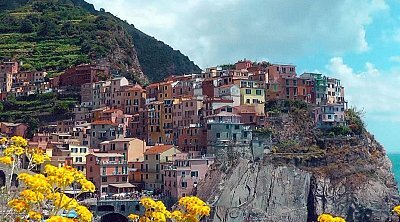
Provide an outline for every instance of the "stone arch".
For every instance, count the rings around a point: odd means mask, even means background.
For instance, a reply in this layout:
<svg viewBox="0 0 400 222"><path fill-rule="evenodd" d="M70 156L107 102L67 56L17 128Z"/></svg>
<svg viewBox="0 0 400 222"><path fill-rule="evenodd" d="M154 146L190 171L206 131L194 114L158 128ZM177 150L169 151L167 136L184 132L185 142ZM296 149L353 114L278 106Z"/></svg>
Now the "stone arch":
<svg viewBox="0 0 400 222"><path fill-rule="evenodd" d="M6 184L6 176L3 170L0 170L0 187L7 185Z"/></svg>
<svg viewBox="0 0 400 222"><path fill-rule="evenodd" d="M128 218L121 214L117 213L108 213L110 214L103 215L100 220L100 222L108 222L112 221L113 222L129 222Z"/></svg>

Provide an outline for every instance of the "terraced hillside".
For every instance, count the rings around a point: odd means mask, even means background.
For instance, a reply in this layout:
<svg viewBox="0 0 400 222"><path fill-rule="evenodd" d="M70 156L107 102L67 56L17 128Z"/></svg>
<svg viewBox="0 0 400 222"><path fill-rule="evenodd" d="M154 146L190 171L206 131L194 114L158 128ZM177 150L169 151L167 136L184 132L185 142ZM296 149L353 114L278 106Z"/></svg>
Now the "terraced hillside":
<svg viewBox="0 0 400 222"><path fill-rule="evenodd" d="M110 66L112 71L122 74L145 83L158 80L170 74L181 74L199 71L198 67L187 57L162 42L143 33L113 15L102 10L97 12L92 5L82 0L0 0L0 58L14 58L23 62L23 69L28 70L48 71L51 76L62 72L70 66L90 62L101 62Z"/></svg>

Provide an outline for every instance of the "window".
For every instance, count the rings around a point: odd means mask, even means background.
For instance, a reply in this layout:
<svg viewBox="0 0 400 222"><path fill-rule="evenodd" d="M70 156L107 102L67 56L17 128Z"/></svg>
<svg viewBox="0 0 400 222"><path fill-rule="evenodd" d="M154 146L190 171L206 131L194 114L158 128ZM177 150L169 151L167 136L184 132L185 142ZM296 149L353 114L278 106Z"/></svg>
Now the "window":
<svg viewBox="0 0 400 222"><path fill-rule="evenodd" d="M148 155L145 155L145 160L148 160Z"/></svg>
<svg viewBox="0 0 400 222"><path fill-rule="evenodd" d="M127 150L127 145L128 144L124 143L124 150Z"/></svg>
<svg viewBox="0 0 400 222"><path fill-rule="evenodd" d="M86 153L86 148L80 148L80 153Z"/></svg>
<svg viewBox="0 0 400 222"><path fill-rule="evenodd" d="M262 91L258 89L257 91L256 89L256 95L261 95L262 93Z"/></svg>
<svg viewBox="0 0 400 222"><path fill-rule="evenodd" d="M245 92L247 94L251 94L251 89L246 89Z"/></svg>
<svg viewBox="0 0 400 222"><path fill-rule="evenodd" d="M90 166L89 171L92 172L93 172L93 170L92 166Z"/></svg>
<svg viewBox="0 0 400 222"><path fill-rule="evenodd" d="M147 175L146 173L145 178L148 179L148 174Z"/></svg>
<svg viewBox="0 0 400 222"><path fill-rule="evenodd" d="M220 138L220 133L216 133L216 138Z"/></svg>
<svg viewBox="0 0 400 222"><path fill-rule="evenodd" d="M198 177L198 171L192 171L191 173L191 177Z"/></svg>
<svg viewBox="0 0 400 222"><path fill-rule="evenodd" d="M107 182L107 177L102 177L102 182Z"/></svg>
<svg viewBox="0 0 400 222"><path fill-rule="evenodd" d="M250 103L250 99L246 99L246 103L250 104L248 103Z"/></svg>
<svg viewBox="0 0 400 222"><path fill-rule="evenodd" d="M182 182L181 185L182 188L186 188L187 186L187 182Z"/></svg>
<svg viewBox="0 0 400 222"><path fill-rule="evenodd" d="M226 125L226 129L229 130L229 125Z"/></svg>
<svg viewBox="0 0 400 222"><path fill-rule="evenodd" d="M155 160L159 160L159 154L156 154L155 158L157 159Z"/></svg>

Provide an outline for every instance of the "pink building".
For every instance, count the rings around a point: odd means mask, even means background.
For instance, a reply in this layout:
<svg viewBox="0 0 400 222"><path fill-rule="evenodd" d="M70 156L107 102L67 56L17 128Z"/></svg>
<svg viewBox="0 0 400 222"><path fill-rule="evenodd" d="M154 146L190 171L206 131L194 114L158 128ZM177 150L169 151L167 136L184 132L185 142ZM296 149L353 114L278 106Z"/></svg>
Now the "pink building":
<svg viewBox="0 0 400 222"><path fill-rule="evenodd" d="M192 194L194 188L196 187L200 180L204 178L209 167L214 161L214 157L207 157L203 156L201 157L189 158L187 154L187 156L180 159L175 159L172 165L168 167L164 168L164 194L171 197L179 199L181 197Z"/></svg>
<svg viewBox="0 0 400 222"><path fill-rule="evenodd" d="M123 186L126 188L131 187L129 188L133 189L133 185L128 183L128 166L127 161L123 161L123 155L115 153L91 153L86 156L86 176L89 180L93 182L96 187L96 190L100 193L106 193L114 190L119 187Z"/></svg>

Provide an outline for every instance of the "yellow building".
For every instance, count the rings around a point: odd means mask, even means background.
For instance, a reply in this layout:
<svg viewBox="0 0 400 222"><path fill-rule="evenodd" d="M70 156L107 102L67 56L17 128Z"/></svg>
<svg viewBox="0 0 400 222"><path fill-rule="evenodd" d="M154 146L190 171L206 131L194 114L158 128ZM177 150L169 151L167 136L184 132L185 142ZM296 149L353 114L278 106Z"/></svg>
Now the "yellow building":
<svg viewBox="0 0 400 222"><path fill-rule="evenodd" d="M255 81L241 81L240 90L240 101L241 105L243 105L256 104L265 103L265 90Z"/></svg>
<svg viewBox="0 0 400 222"><path fill-rule="evenodd" d="M164 187L164 176L162 171L163 169L163 164L167 163L172 161L173 155L177 153L181 153L175 146L171 145L158 145L148 149L144 154L143 169L141 169L142 174L141 175L141 179L145 184L145 189L149 190L158 191L162 191Z"/></svg>

